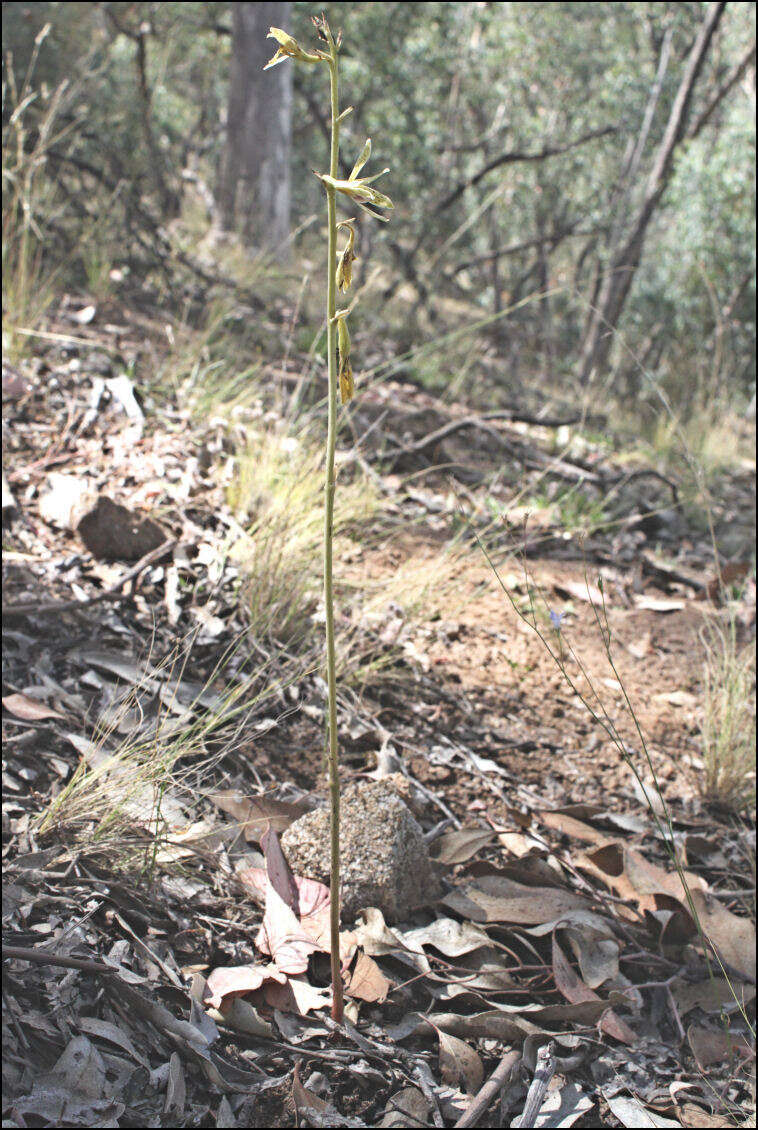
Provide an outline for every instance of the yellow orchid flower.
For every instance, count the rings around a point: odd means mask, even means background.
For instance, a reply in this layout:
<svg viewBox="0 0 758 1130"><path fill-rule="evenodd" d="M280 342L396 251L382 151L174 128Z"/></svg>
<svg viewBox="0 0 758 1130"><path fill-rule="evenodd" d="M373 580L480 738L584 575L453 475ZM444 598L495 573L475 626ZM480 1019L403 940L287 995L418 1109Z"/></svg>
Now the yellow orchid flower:
<svg viewBox="0 0 758 1130"><path fill-rule="evenodd" d="M358 177L359 173L368 160L371 154L371 140L367 139L363 148L347 180L335 178L325 174L316 174L324 184L349 197L357 203L367 213L386 223L387 219L371 209L374 208L393 209L394 205L389 197L369 185L390 170L386 168L370 177ZM373 208L365 208L366 204L370 204Z"/></svg>
<svg viewBox="0 0 758 1130"><path fill-rule="evenodd" d="M269 69L288 58L292 58L304 62L313 63L321 61L322 56L318 54L311 54L302 49L295 39L283 30L272 26L266 38L274 38L279 45L275 54L263 69Z"/></svg>
<svg viewBox="0 0 758 1130"><path fill-rule="evenodd" d="M368 178L360 178L353 180L345 180L334 178L326 174L321 174L320 178L324 184L349 197L370 214L386 222L386 217L381 216L362 206L367 203L375 207L393 209L394 205L389 197L370 186L370 182L383 175L390 170L386 168L380 173Z"/></svg>

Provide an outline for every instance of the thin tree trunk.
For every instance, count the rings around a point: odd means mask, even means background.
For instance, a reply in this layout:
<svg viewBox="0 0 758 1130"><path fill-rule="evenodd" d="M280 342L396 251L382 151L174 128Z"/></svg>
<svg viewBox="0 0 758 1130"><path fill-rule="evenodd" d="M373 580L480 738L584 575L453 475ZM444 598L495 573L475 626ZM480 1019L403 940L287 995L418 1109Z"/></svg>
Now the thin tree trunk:
<svg viewBox="0 0 758 1130"><path fill-rule="evenodd" d="M263 69L272 52L266 37L270 25L288 29L291 6L290 2L236 3L232 5L232 55L228 105L227 141L217 200L224 230L239 230L251 246L277 249L281 255L290 231L290 155L292 100L292 66L281 65L264 74Z"/></svg>
<svg viewBox="0 0 758 1130"><path fill-rule="evenodd" d="M613 336L641 259L648 227L671 176L675 151L685 136L691 99L715 32L723 15L726 3L722 0L711 4L689 55L661 142L656 153L642 202L625 240L615 252L600 285L594 314L584 342L580 364L580 378L586 382L593 373L601 372L606 368L613 340Z"/></svg>

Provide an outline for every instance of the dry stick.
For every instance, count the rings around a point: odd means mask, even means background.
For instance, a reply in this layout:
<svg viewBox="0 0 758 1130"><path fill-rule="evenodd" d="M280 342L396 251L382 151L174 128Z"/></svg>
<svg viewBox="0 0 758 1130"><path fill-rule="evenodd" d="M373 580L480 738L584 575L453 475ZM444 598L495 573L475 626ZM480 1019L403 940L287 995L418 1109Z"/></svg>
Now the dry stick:
<svg viewBox="0 0 758 1130"><path fill-rule="evenodd" d="M552 1042L541 1047L538 1051L535 1074L528 1091L524 1109L521 1115L510 1124L515 1127L530 1127L536 1125L536 1118L541 1107L550 1082L556 1070L556 1062L553 1052L553 1046Z"/></svg>
<svg viewBox="0 0 758 1130"><path fill-rule="evenodd" d="M506 1087L521 1060L521 1050L511 1050L503 1056L498 1066L490 1077L484 1084L460 1119L455 1123L455 1127L474 1127L485 1113L498 1094Z"/></svg>
<svg viewBox="0 0 758 1130"><path fill-rule="evenodd" d="M11 946L3 944L2 951L3 959L21 960L33 963L77 970L110 976L117 976L121 972L118 968L109 966L98 962L61 955L31 948Z"/></svg>
<svg viewBox="0 0 758 1130"><path fill-rule="evenodd" d="M127 595L120 591L127 582L134 579L146 568L159 559L176 546L178 539L169 539L145 555L130 569L125 572L116 582L100 593L83 601L75 600L60 602L41 603L37 601L31 601L2 606L2 615L57 612L82 608L104 601L125 599Z"/></svg>

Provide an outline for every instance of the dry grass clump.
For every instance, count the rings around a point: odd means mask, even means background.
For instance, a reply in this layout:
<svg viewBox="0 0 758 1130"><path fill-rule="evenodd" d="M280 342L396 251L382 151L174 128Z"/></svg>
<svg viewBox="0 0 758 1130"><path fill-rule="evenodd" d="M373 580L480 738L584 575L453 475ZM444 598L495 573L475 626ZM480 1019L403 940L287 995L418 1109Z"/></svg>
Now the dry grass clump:
<svg viewBox="0 0 758 1130"><path fill-rule="evenodd" d="M213 691L210 684L224 678L224 667L235 649L228 649L207 685L200 687L182 678L188 652L180 647L158 667L145 658L143 675L135 685L124 690L96 721L91 739L77 734L70 738L82 758L70 780L42 814L36 828L38 835L55 834L56 840L104 857L112 869L153 872L157 864L173 863L192 851L212 829L197 814L197 804L213 768L233 745L250 712L281 689L285 678L267 679L264 666L231 681L223 694Z"/></svg>
<svg viewBox="0 0 758 1130"><path fill-rule="evenodd" d="M59 118L65 108L67 83L63 83L53 92L33 89L31 83L40 47L49 30L47 24L37 36L31 61L22 83L18 85L11 56L5 58L3 72L2 189L2 269L3 355L10 363L18 360L28 348L29 338L54 299L57 271L50 269L43 258L46 220L59 205L54 179L47 175L47 152L52 142L62 135Z"/></svg>
<svg viewBox="0 0 758 1130"><path fill-rule="evenodd" d="M740 644L735 616L729 609L725 616L707 626L702 635L705 646L702 735L704 768L703 793L710 801L739 810L755 803L756 768L755 757L756 740L755 651L752 643Z"/></svg>
<svg viewBox="0 0 758 1130"><path fill-rule="evenodd" d="M323 528L323 454L306 430L296 436L275 431L256 430L248 435L246 446L240 454L226 497L243 530L229 552L244 572L243 593L254 631L295 647L312 630L323 582L321 561ZM371 482L354 467L340 482L335 501L335 558L347 548L349 531L367 523L376 513L379 501Z"/></svg>
<svg viewBox="0 0 758 1130"><path fill-rule="evenodd" d="M707 479L725 469L745 467L754 460L755 442L755 424L729 403L701 407L696 402L684 420L664 414L657 416L652 438L652 450L672 471L682 470L682 451L686 451L690 462L694 462Z"/></svg>

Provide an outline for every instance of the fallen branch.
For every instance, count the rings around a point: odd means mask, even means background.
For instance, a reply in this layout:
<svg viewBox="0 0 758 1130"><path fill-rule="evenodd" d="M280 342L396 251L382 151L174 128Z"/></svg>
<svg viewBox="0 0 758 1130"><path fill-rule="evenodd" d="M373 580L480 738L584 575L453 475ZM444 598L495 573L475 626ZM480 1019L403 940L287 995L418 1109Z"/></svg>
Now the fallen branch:
<svg viewBox="0 0 758 1130"><path fill-rule="evenodd" d="M476 1126L494 1100L508 1084L517 1067L521 1061L521 1051L512 1049L503 1056L498 1066L490 1077L483 1085L464 1113L455 1124L456 1128Z"/></svg>
<svg viewBox="0 0 758 1130"><path fill-rule="evenodd" d="M113 584L101 592L82 601L76 600L42 603L37 600L2 606L2 615L22 615L32 613L49 613L79 609L101 602L125 599L127 595L121 591L124 585L138 577L141 572L161 558L176 546L178 539L169 539L142 557L132 568L128 570Z"/></svg>
<svg viewBox="0 0 758 1130"><path fill-rule="evenodd" d="M399 449L393 457L393 464L401 455L419 454L448 436L465 428L471 428L482 431L498 441L501 445L505 445L507 441L495 428L488 426L485 420L477 417L466 417L462 419L451 421L412 444L398 445ZM393 443L399 442L391 439Z"/></svg>
<svg viewBox="0 0 758 1130"><path fill-rule="evenodd" d="M679 492L677 484L670 478L653 468L640 468L632 472L619 474L615 479L608 480L608 485L616 487L620 489L642 478L653 478L665 485L671 490L672 496L674 503L678 505L679 501Z"/></svg>
<svg viewBox="0 0 758 1130"><path fill-rule="evenodd" d="M597 473L550 455L533 446L527 446L520 440L505 436L486 421L505 418L515 419L507 409L502 412L487 413L483 418L471 416L449 422L413 443L403 445L398 440L388 437L396 449L389 458L390 469L404 456L422 454L430 447L458 431L468 427L485 433L502 447L511 449L516 458L521 458L525 464L541 469L546 467L548 472L573 482L586 482L602 483L602 478Z"/></svg>

